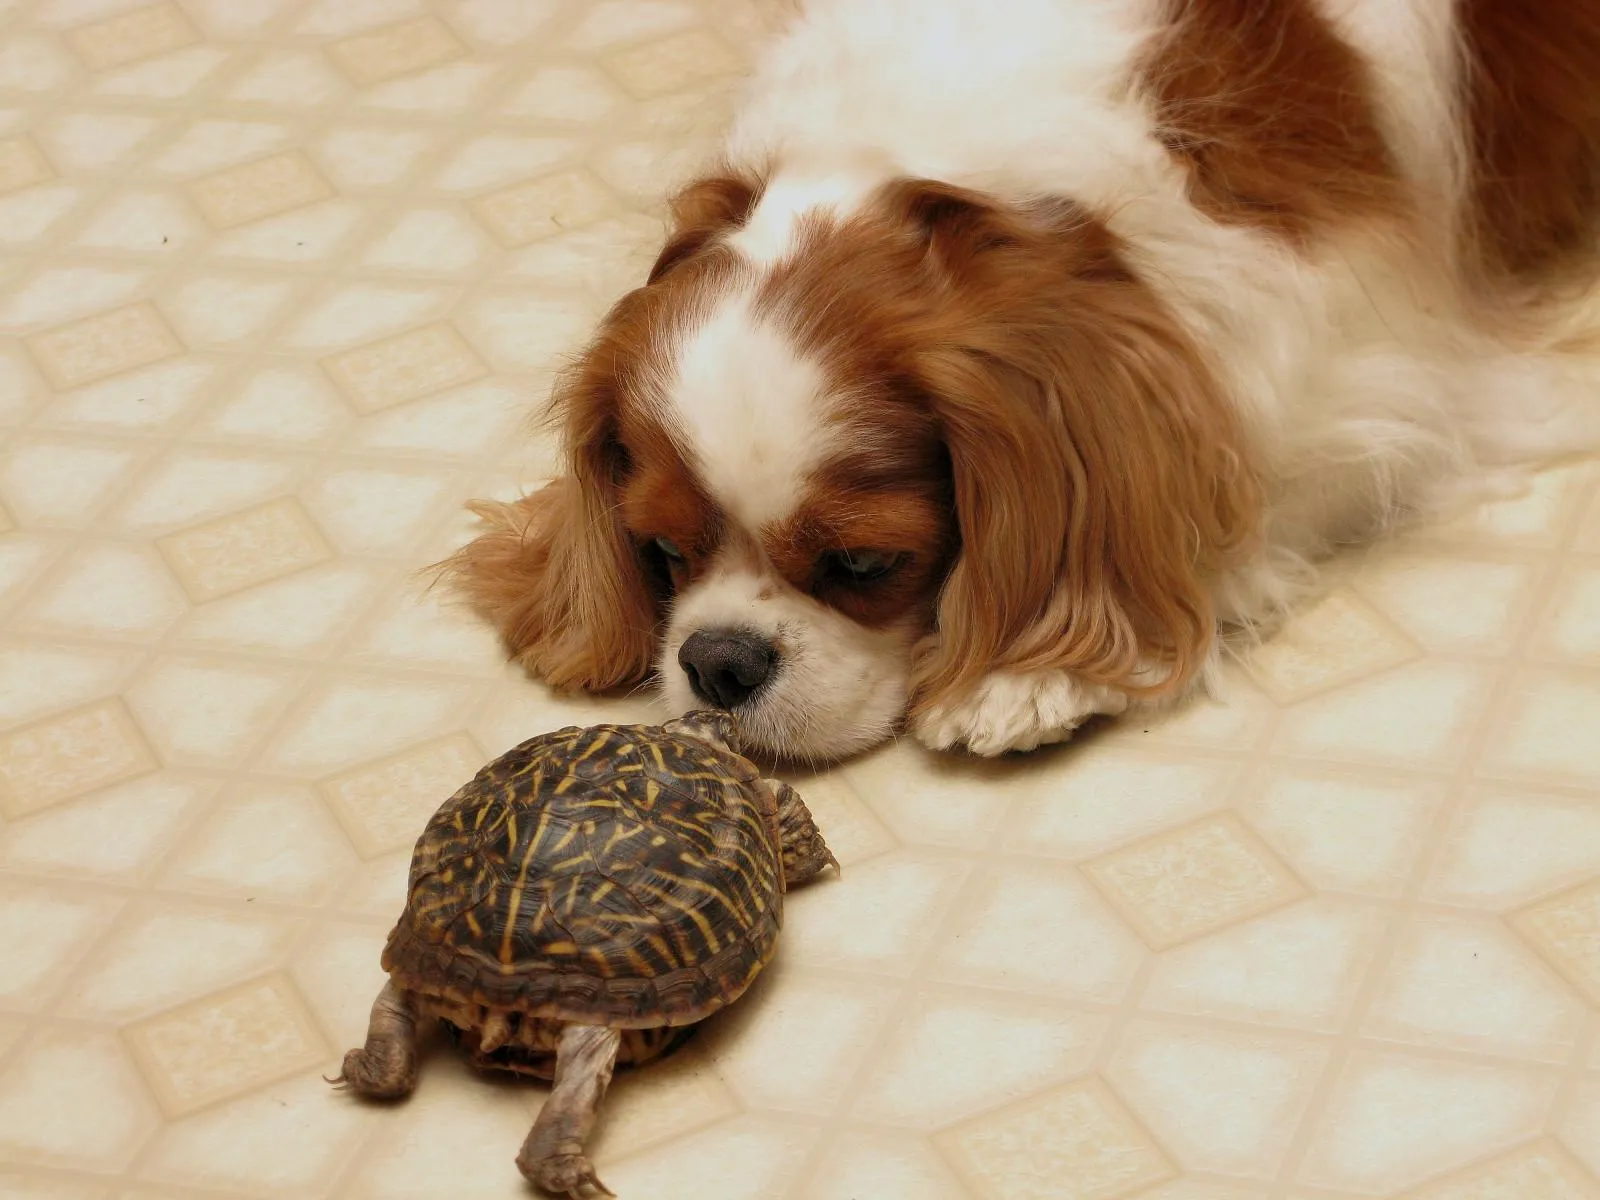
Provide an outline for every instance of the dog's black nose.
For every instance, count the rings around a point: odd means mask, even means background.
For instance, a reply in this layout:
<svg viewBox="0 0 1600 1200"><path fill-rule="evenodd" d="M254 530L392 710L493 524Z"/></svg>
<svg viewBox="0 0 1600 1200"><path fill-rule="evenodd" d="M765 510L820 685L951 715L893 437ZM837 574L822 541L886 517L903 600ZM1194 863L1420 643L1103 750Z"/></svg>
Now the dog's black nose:
<svg viewBox="0 0 1600 1200"><path fill-rule="evenodd" d="M744 630L702 630L694 633L683 643L678 654L678 660L695 694L707 703L729 710L746 701L770 680L778 654L771 643L757 633Z"/></svg>

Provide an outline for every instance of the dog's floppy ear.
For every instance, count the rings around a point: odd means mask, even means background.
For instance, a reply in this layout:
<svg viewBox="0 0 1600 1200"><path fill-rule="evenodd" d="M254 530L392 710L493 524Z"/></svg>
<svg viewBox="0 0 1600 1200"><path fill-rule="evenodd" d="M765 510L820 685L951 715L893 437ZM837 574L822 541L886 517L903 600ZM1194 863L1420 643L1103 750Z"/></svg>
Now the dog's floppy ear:
<svg viewBox="0 0 1600 1200"><path fill-rule="evenodd" d="M761 181L730 172L702 177L674 195L670 205L671 222L669 235L648 276L648 283L656 283L675 268L696 255L718 236L743 224L753 210L761 194Z"/></svg>
<svg viewBox="0 0 1600 1200"><path fill-rule="evenodd" d="M567 473L536 493L512 503L478 502L473 509L488 527L442 566L442 573L499 632L510 654L553 686L600 690L640 682L650 670L663 605L619 516L620 489L630 464L616 433L623 374L648 356L649 323L659 317L660 283L702 253L719 236L744 221L760 195L760 182L730 172L706 176L681 191L672 201L672 230L644 286L614 305L589 348L557 385L550 414L563 436Z"/></svg>
<svg viewBox="0 0 1600 1200"><path fill-rule="evenodd" d="M939 600L938 627L916 668L918 710L952 700L993 669L1057 669L1137 693L1180 688L1201 665L1215 629L1209 588L1219 570L1257 536L1261 500L1238 421L1202 355L1171 313L1123 262L1112 234L1068 202L1051 200L1007 209L945 185L907 183L889 197L926 245L924 268L939 296L935 328L918 336L914 372L941 427L951 463L961 549Z"/></svg>
<svg viewBox="0 0 1600 1200"><path fill-rule="evenodd" d="M605 690L642 681L650 669L661 603L646 579L638 553L617 515L618 493L626 457L615 436L616 357L625 347L626 304L616 309L596 341L558 386L551 415L563 425L568 474L514 503L478 502L471 507L488 527L443 565L443 573L477 612L495 625L510 655L554 687Z"/></svg>

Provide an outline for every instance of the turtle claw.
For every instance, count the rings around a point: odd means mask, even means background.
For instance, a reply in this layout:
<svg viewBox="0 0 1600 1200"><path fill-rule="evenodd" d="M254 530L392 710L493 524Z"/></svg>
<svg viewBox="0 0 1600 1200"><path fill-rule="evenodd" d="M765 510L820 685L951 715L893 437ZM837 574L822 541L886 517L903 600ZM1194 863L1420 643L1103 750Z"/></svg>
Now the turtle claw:
<svg viewBox="0 0 1600 1200"><path fill-rule="evenodd" d="M585 1200L590 1188L606 1196L616 1195L602 1183L586 1156L580 1153L563 1153L551 1155L529 1166L520 1161L518 1165L534 1185L549 1194L566 1196L571 1200Z"/></svg>
<svg viewBox="0 0 1600 1200"><path fill-rule="evenodd" d="M370 1048L354 1049L345 1054L340 1075L327 1081L339 1090L351 1089L363 1096L377 1100L397 1100L409 1095L414 1085L416 1075L414 1057L408 1053L409 1047L402 1047L402 1053L383 1052L391 1047L381 1046L375 1051Z"/></svg>

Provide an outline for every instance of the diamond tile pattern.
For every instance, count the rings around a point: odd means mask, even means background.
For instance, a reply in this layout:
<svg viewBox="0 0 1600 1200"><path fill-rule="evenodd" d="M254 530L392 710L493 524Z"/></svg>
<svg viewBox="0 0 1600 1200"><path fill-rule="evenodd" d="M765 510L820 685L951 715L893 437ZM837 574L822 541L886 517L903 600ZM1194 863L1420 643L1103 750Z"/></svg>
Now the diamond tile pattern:
<svg viewBox="0 0 1600 1200"><path fill-rule="evenodd" d="M267 158L209 176L190 185L189 194L196 206L211 223L221 229L228 229L281 213L329 197L331 190L303 155L292 153Z"/></svg>
<svg viewBox="0 0 1600 1200"><path fill-rule="evenodd" d="M504 666L490 633L422 586L417 572L460 535L463 499L535 484L552 469L554 443L524 422L605 305L643 277L659 235L662 191L715 147L740 76L778 0L12 0L0 19L0 1196L108 1200L527 1196L511 1160L545 1092L535 1084L484 1082L440 1046L408 1105L360 1106L321 1082L362 1033L415 839L426 817L492 753L561 722L644 718L647 702L558 699ZM796 775L846 870L789 904L783 953L746 999L664 1064L618 1076L594 1145L603 1179L632 1200L1600 1200L1600 468L1583 462L1540 475L1524 493L1366 554L1228 680L1225 696L1021 761L970 763L894 745L829 773Z"/></svg>
<svg viewBox="0 0 1600 1200"><path fill-rule="evenodd" d="M179 6L172 3L159 3L146 7L141 7L109 19L75 27L66 32L66 41L90 70L96 71L148 58L189 45L198 39Z"/></svg>
<svg viewBox="0 0 1600 1200"><path fill-rule="evenodd" d="M48 380L64 390L138 366L168 358L180 352L180 347L158 313L148 303L115 310L35 335L29 342Z"/></svg>

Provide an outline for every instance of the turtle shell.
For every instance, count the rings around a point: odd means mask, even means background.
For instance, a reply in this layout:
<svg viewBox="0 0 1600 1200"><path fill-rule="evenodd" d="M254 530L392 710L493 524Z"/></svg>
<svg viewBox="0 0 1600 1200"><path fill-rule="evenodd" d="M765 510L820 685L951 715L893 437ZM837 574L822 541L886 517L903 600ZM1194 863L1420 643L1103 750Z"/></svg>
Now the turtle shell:
<svg viewBox="0 0 1600 1200"><path fill-rule="evenodd" d="M550 1019L637 1028L691 1024L738 998L773 954L781 921L782 869L777 850L775 801L755 766L738 754L658 727L603 725L562 730L526 741L491 763L441 807L424 830L413 854L407 907L385 945L383 964L401 986L427 995Z"/></svg>

